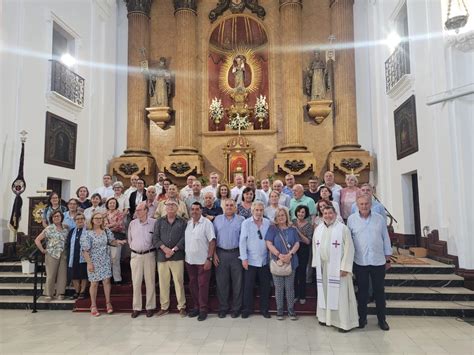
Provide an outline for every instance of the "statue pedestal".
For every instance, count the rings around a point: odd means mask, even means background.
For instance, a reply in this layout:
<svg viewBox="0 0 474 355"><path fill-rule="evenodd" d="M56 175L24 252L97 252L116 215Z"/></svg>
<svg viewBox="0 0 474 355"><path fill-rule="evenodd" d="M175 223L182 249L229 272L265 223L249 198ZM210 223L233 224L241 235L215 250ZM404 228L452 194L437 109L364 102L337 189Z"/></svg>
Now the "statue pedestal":
<svg viewBox="0 0 474 355"><path fill-rule="evenodd" d="M197 175L201 175L203 170L203 160L200 154L195 154L179 154L174 155L172 154L164 157L164 168L171 174L176 177L185 177L190 174Z"/></svg>
<svg viewBox="0 0 474 355"><path fill-rule="evenodd" d="M164 128L169 121L170 119L170 115L171 111L170 107L150 107L145 109L148 113L147 117L152 121L156 123L160 128Z"/></svg>
<svg viewBox="0 0 474 355"><path fill-rule="evenodd" d="M276 154L274 161L274 172L279 173L283 172L297 176L309 171L314 171L316 167L316 161L313 154L308 151L304 152L280 152Z"/></svg>
<svg viewBox="0 0 474 355"><path fill-rule="evenodd" d="M334 173L336 183L341 184L345 184L345 177L349 174L353 174L357 176L359 181L359 185L363 183L368 183L370 177L369 175L373 165L373 157L371 157L369 152L361 149L359 150L349 150L333 151L329 153L328 160L328 169Z"/></svg>
<svg viewBox="0 0 474 355"><path fill-rule="evenodd" d="M318 124L322 123L327 116L331 113L332 109L332 100L316 100L312 101L309 101L307 105L308 115Z"/></svg>
<svg viewBox="0 0 474 355"><path fill-rule="evenodd" d="M147 185L155 184L156 170L156 160L151 156L139 155L129 154L131 155L124 154L111 160L109 167L109 173L118 177L118 180L128 187L130 184L130 177L134 174L138 175L146 181Z"/></svg>

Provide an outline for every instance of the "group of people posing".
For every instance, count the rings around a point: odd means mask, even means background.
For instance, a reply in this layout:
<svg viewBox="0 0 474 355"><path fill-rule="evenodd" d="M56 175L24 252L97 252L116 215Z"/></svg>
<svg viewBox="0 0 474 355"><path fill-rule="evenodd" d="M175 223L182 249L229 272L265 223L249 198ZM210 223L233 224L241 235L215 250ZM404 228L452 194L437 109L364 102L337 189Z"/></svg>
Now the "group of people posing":
<svg viewBox="0 0 474 355"><path fill-rule="evenodd" d="M258 286L259 294L258 310L264 318L270 318L269 303L272 282L275 289L278 320L285 317L285 298L287 315L292 320L296 320L295 303L306 304L306 284L311 281L316 269L317 301L316 315L321 325L337 327L342 332L365 327L367 320L367 305L370 285L375 299L379 328L389 330L385 317L384 277L392 252L386 225L385 209L373 196L372 186L364 184L359 188L356 176L348 174L344 188L334 182L333 172L326 172L321 186L317 177L310 177L307 191L289 173L284 182L264 179L257 190L255 176L235 176L233 187L219 183L218 173L210 173L208 186L202 188L201 182L193 176L187 177L187 185L180 190L162 173L158 173L158 184L145 187L145 181L137 176L131 176L131 186L125 191L122 182L112 183L111 175L103 175L103 186L95 190L89 200L89 190L83 185L76 190L77 198L71 198L64 208L57 193L50 193L48 206L43 213L44 230L36 239L37 246L45 256L46 274L45 297L63 299L68 280L72 280L75 291L73 298L84 298L90 281L91 315L100 316L96 301L99 282L103 283L107 313L114 313L110 295L112 278L117 285L122 282L120 262L124 255L130 257L133 292L132 318L138 317L142 310L142 282L146 287L146 317L167 315L170 308L170 284L172 278L180 315L205 320L208 314L209 283L214 266L220 319L226 316L248 318L254 311L254 291ZM184 285L185 268L189 279L189 287L193 305L187 308ZM156 313L156 273L158 277L160 307ZM358 290L356 299L353 281L354 274Z"/></svg>

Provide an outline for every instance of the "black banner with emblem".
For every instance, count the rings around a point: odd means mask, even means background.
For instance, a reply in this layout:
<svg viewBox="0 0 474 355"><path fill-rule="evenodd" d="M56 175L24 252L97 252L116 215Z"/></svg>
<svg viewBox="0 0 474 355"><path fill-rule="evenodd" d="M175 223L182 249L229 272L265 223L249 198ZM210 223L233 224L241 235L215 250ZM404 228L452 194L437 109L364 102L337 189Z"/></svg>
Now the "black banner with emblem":
<svg viewBox="0 0 474 355"><path fill-rule="evenodd" d="M10 219L9 224L12 229L16 231L18 230L21 217L21 211L23 203L21 196L21 194L25 191L26 187L26 183L24 179L23 173L24 159L24 142L22 142L18 175L14 181L11 186L12 191L16 196L14 202Z"/></svg>

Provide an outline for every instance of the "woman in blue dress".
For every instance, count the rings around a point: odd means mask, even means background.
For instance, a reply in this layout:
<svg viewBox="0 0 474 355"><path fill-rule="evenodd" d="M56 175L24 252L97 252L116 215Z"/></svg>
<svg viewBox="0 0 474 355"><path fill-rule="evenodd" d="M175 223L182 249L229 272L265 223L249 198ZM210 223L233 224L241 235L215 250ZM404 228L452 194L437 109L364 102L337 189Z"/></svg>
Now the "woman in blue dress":
<svg viewBox="0 0 474 355"><path fill-rule="evenodd" d="M105 221L102 212L96 212L92 215L89 227L84 236L80 241L81 246L87 265L88 278L91 283L90 289L91 305L91 315L96 317L100 315L98 311L96 301L99 282L102 280L106 302L106 310L108 314L113 314L113 309L110 298L111 290L111 283L110 279L112 275L111 266L111 260L109 250L109 245L116 246L125 244L127 240L115 240L112 232L105 228Z"/></svg>

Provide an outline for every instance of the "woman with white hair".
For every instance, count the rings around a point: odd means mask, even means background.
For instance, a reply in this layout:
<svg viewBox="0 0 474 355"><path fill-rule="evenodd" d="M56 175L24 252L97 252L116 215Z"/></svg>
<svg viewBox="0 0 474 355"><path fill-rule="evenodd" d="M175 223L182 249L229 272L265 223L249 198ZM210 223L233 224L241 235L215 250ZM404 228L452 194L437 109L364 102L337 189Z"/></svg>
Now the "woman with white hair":
<svg viewBox="0 0 474 355"><path fill-rule="evenodd" d="M358 185L358 178L354 175L351 174L346 176L345 183L346 181L346 187L341 190L340 199L340 205L341 215L345 222L351 214L352 206L356 200L357 194L360 190L357 185Z"/></svg>

